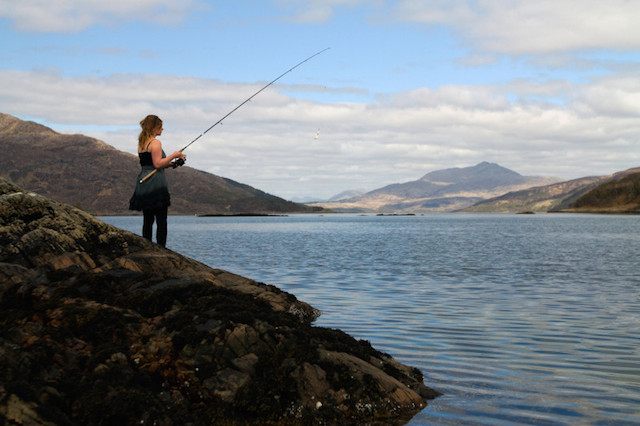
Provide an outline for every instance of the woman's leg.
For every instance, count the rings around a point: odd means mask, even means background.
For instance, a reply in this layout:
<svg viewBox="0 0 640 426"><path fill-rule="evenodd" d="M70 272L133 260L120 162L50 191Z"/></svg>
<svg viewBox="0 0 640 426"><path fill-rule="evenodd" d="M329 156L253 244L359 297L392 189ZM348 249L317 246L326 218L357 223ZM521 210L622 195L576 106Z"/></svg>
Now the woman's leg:
<svg viewBox="0 0 640 426"><path fill-rule="evenodd" d="M157 223L157 228L156 239L158 244L164 247L166 246L167 234L167 223L168 207L165 206L164 208L158 209L155 211L155 215Z"/></svg>
<svg viewBox="0 0 640 426"><path fill-rule="evenodd" d="M147 239L151 241L152 239L152 230L154 222L154 210L143 210L143 218L144 216L143 223L142 236Z"/></svg>

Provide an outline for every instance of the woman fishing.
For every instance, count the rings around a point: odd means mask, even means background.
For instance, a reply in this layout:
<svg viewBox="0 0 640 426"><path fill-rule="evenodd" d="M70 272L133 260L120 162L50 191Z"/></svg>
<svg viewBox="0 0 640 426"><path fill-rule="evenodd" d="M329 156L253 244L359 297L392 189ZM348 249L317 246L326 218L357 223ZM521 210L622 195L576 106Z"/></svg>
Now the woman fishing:
<svg viewBox="0 0 640 426"><path fill-rule="evenodd" d="M167 216L170 203L170 196L166 179L164 169L177 166L172 160L185 160L186 156L179 150L167 157L163 151L161 141L155 137L162 135L162 119L154 115L148 115L139 123L142 129L138 139L138 152L141 168L134 193L130 200L129 210L143 211L143 223L142 236L151 241L154 221L157 223L156 240L159 245L165 247L167 238ZM149 173L154 173L149 177Z"/></svg>

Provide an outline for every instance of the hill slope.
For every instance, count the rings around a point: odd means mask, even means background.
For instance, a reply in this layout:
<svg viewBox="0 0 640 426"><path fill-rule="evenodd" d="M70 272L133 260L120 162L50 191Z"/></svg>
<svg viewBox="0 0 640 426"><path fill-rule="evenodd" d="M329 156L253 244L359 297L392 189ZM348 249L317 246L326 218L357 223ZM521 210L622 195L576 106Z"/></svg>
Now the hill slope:
<svg viewBox="0 0 640 426"><path fill-rule="evenodd" d="M562 211L617 213L619 212L628 213L640 213L640 169L629 169L635 172L629 174L625 174L618 178L603 183L583 195L570 205L572 206Z"/></svg>
<svg viewBox="0 0 640 426"><path fill-rule="evenodd" d="M128 203L133 191L136 177L139 170L138 156L120 151L99 140L81 135L63 135L39 124L20 120L12 116L0 113L0 150L12 154L4 158L0 176L8 179L26 189L97 214L130 214ZM166 173L172 198L171 214L214 214L311 212L311 207L287 201L254 188L225 178L184 166Z"/></svg>
<svg viewBox="0 0 640 426"><path fill-rule="evenodd" d="M519 191L510 192L497 197L481 201L474 205L461 210L465 212L510 212L529 211L536 212L559 211L589 211L622 210L633 205L633 195L631 195L629 186L633 185L631 176L640 172L640 168L634 168L605 176L592 176ZM617 188L617 195L608 194L613 188ZM595 191L595 195L586 196L590 193Z"/></svg>
<svg viewBox="0 0 640 426"><path fill-rule="evenodd" d="M493 163L483 162L471 167L443 169L429 173L417 180L409 182L392 184L369 192L359 196L333 203L317 203L312 205L339 210L352 210L382 212L410 212L451 211L469 206L481 200L499 195L511 191L556 182L560 179L549 177L527 177Z"/></svg>

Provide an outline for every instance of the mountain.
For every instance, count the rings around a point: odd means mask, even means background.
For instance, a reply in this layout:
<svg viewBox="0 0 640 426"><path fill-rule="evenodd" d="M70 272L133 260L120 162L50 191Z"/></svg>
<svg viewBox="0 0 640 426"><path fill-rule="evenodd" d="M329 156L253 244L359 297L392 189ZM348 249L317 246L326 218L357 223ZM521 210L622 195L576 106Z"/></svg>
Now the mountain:
<svg viewBox="0 0 640 426"><path fill-rule="evenodd" d="M633 185L640 185L640 168L634 168L604 176L594 176L581 178L504 194L500 196L482 201L470 207L460 210L466 212L513 212L530 211L534 212L563 211L567 212L574 211L621 211L637 209L640 202L638 198L638 189Z"/></svg>
<svg viewBox="0 0 640 426"><path fill-rule="evenodd" d="M360 189L357 189L353 190L347 190L333 196L327 201L332 202L344 200L359 196L367 192L366 190Z"/></svg>
<svg viewBox="0 0 640 426"><path fill-rule="evenodd" d="M513 171L493 163L483 162L471 167L459 168L451 168L430 172L417 180L409 182L392 184L355 197L334 202L315 203L310 205L328 208L338 211L354 211L387 213L392 212L412 212L451 211L470 206L479 201L512 191L559 181L558 178L537 176L531 177L523 176Z"/></svg>
<svg viewBox="0 0 640 426"><path fill-rule="evenodd" d="M3 159L0 176L8 179L26 189L97 214L132 214L127 205L134 189L135 180L140 168L137 156L117 150L104 142L82 135L67 135L58 133L45 126L0 113L0 149L9 155ZM166 172L172 199L170 214L222 214L312 212L314 208L288 201L238 182L185 166Z"/></svg>

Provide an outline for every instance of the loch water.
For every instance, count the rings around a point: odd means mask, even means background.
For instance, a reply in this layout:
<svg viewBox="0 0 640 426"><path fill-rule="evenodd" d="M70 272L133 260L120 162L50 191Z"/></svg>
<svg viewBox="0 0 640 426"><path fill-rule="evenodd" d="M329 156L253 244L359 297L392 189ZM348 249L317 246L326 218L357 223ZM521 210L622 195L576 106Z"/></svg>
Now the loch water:
<svg viewBox="0 0 640 426"><path fill-rule="evenodd" d="M203 217L169 216L168 248L209 265L277 286L323 311L315 325L341 329L423 372L426 384L444 393L410 421L409 425L640 425L640 216L552 214L520 215L494 214L435 214L407 216L341 215L295 215L272 217ZM106 222L139 234L142 224L141 216L101 218Z"/></svg>

